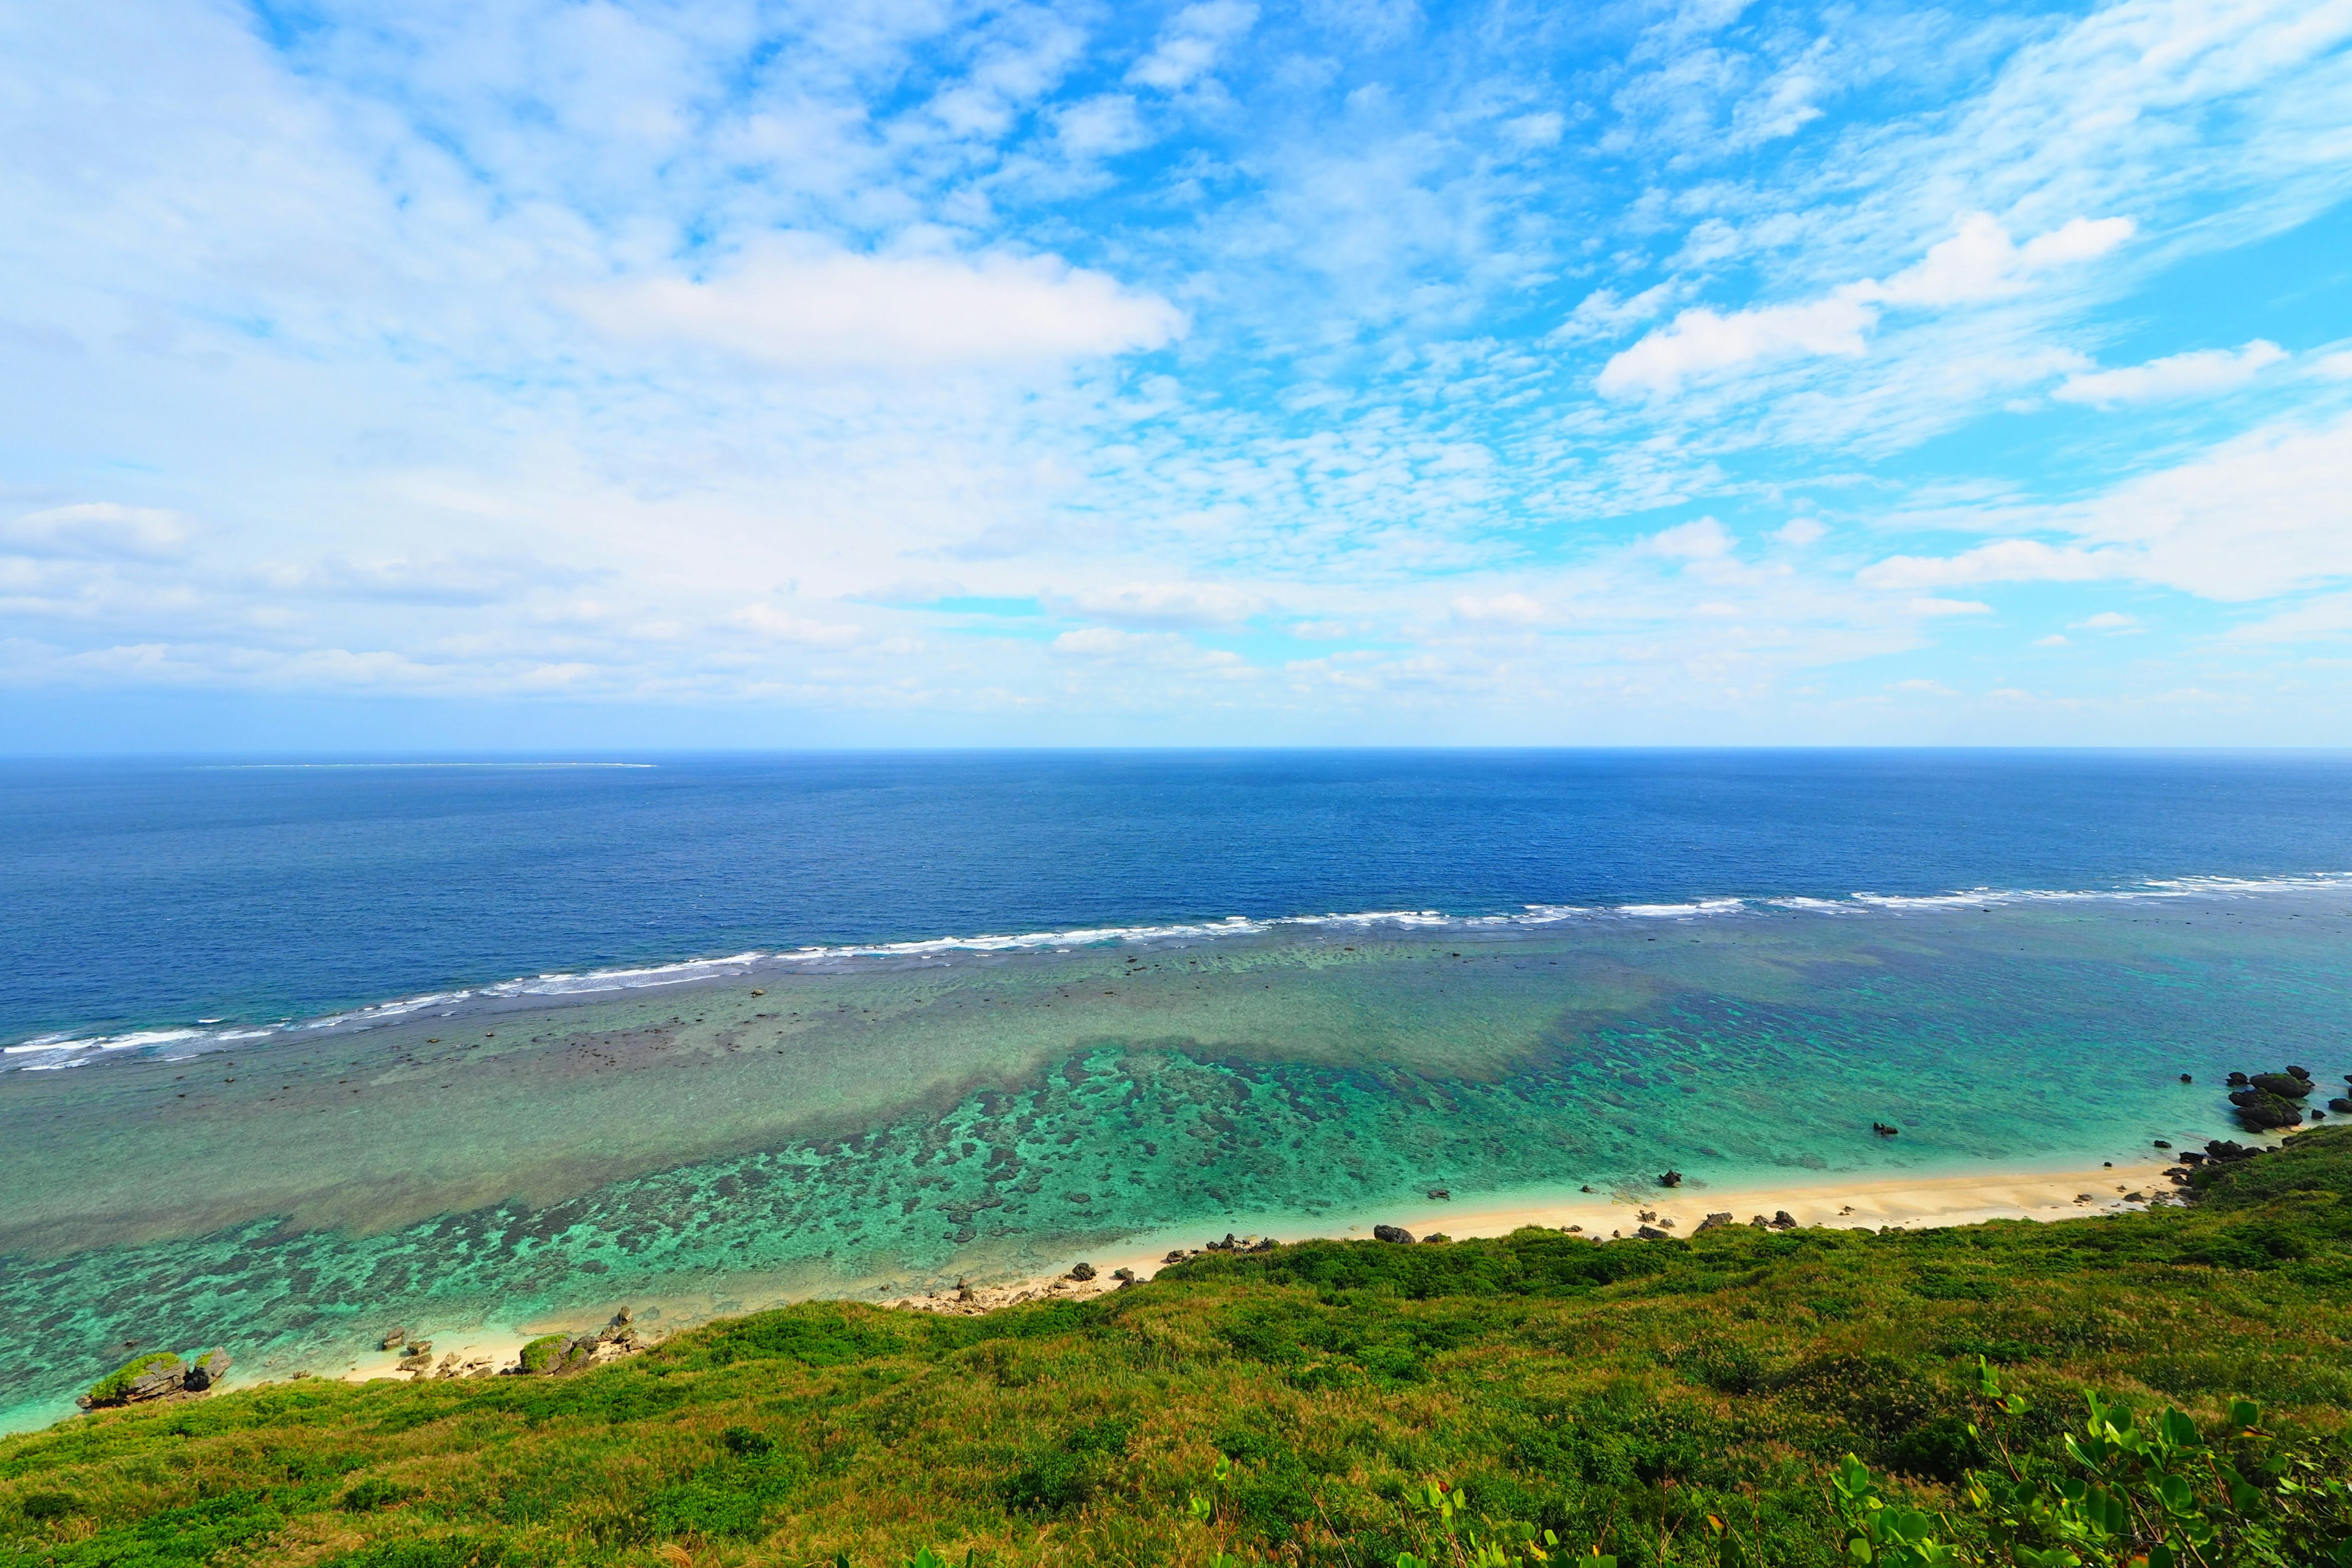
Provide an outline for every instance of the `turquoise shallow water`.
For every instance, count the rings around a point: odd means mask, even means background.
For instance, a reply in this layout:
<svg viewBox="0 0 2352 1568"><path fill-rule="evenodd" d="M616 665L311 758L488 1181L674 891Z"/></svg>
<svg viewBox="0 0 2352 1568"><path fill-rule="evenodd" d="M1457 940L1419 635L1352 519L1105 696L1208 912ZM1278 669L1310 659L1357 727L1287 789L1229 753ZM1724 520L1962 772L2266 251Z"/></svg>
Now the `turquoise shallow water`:
<svg viewBox="0 0 2352 1568"><path fill-rule="evenodd" d="M394 1322L452 1337L472 1325L590 1317L625 1300L696 1311L1055 1265L1122 1238L1190 1226L1216 1236L1239 1215L1295 1235L1445 1184L1459 1202L1529 1187L1635 1185L1670 1163L1703 1185L2077 1163L2228 1132L2218 1081L2230 1068L2297 1060L2333 1079L2352 1068L2352 892L2313 887L2191 897L1770 909L1508 926L1334 925L760 972L637 994L430 1010L357 1033L292 1032L209 1055L0 1077L0 1132L11 1152L10 1203L0 1226L0 1419L19 1426L52 1415L129 1343L226 1344L249 1373L335 1366Z"/></svg>

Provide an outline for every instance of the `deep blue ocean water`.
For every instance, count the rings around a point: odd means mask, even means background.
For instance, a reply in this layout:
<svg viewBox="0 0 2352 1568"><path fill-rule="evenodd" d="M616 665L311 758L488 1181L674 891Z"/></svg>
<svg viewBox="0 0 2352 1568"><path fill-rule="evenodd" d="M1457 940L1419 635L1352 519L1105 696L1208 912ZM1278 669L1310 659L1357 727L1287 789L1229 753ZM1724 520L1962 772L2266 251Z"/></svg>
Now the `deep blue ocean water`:
<svg viewBox="0 0 2352 1568"><path fill-rule="evenodd" d="M0 1038L283 1017L540 973L819 944L1384 910L1486 914L1538 904L1594 905L1990 889L2108 889L2179 877L2266 878L2352 869L2352 756L1811 751L1738 752L1067 753L645 757L636 767L259 765L215 762L8 762L0 773Z"/></svg>

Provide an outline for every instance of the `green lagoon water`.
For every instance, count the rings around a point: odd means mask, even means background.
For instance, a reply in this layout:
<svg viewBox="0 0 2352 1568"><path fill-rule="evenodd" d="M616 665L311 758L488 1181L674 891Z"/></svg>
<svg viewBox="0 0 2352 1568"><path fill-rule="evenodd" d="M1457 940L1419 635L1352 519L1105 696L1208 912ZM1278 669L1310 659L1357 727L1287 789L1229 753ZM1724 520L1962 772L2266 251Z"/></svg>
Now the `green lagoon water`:
<svg viewBox="0 0 2352 1568"><path fill-rule="evenodd" d="M0 1076L10 1203L0 1215L0 1425L46 1421L131 1345L226 1345L247 1375L339 1368L394 1323L449 1341L483 1325L589 1321L625 1301L681 1315L1037 1270L1140 1235L1244 1228L1301 1236L1446 1185L1458 1204L1534 1189L1634 1190L1669 1164L1698 1186L2068 1166L2231 1133L2220 1084L2227 1070L2298 1061L2336 1080L2352 1066L2352 894L2306 889L2195 898L2102 899L1580 921L1539 928L1336 926L775 973L592 999L420 1016L360 1031L291 1032L215 1054Z"/></svg>

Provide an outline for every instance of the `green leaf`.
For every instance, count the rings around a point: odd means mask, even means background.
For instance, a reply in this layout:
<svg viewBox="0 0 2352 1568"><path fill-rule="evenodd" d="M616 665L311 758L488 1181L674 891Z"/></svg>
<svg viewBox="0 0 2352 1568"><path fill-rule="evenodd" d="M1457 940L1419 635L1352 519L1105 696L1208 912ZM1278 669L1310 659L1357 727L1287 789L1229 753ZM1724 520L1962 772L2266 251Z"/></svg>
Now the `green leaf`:
<svg viewBox="0 0 2352 1568"><path fill-rule="evenodd" d="M2231 1420L2233 1425L2242 1428L2259 1428L2261 1416L2259 1405L2251 1401L2233 1401L2231 1409Z"/></svg>

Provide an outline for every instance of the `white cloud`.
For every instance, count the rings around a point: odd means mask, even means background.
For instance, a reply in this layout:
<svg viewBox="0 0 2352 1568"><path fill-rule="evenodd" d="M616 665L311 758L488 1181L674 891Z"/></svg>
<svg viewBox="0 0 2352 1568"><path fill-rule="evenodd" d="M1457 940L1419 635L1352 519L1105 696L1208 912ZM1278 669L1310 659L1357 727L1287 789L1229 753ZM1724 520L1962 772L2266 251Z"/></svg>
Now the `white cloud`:
<svg viewBox="0 0 2352 1568"><path fill-rule="evenodd" d="M1906 606L1912 615L1931 618L1947 616L1987 615L1994 613L1990 605L1976 601L1927 596L1910 599Z"/></svg>
<svg viewBox="0 0 2352 1568"><path fill-rule="evenodd" d="M2332 353L2315 360L2311 368L2324 377L2336 380L2352 379L2352 349Z"/></svg>
<svg viewBox="0 0 2352 1568"><path fill-rule="evenodd" d="M1213 583L1139 583L1076 592L1055 599L1088 616L1123 626L1169 628L1230 625L1245 619L1265 608L1265 602L1258 596L1226 584Z"/></svg>
<svg viewBox="0 0 2352 1568"><path fill-rule="evenodd" d="M1188 86L1213 68L1224 43L1249 29L1257 18L1257 7L1242 0L1203 0L1179 11L1151 53L1129 70L1128 79L1142 85L1171 92Z"/></svg>
<svg viewBox="0 0 2352 1568"><path fill-rule="evenodd" d="M1649 552L1690 560L1709 560L1725 556L1736 547L1737 540L1720 521L1710 516L1663 530L1642 542L1642 549Z"/></svg>
<svg viewBox="0 0 2352 1568"><path fill-rule="evenodd" d="M1898 305L1935 307L1997 300L2021 292L2053 268L2102 257L2133 237L2137 226L2129 218L2074 219L2019 247L1992 215L1978 212L1962 216L1953 237L1931 247L1920 262L1880 283L1860 285L1862 297Z"/></svg>
<svg viewBox="0 0 2352 1568"><path fill-rule="evenodd" d="M187 521L174 511L100 502L59 507L20 516L0 526L0 547L31 554L78 557L124 557L152 561L174 560L185 555L194 532Z"/></svg>
<svg viewBox="0 0 2352 1568"><path fill-rule="evenodd" d="M2288 644L2310 641L2333 641L2352 637L2352 593L2319 596L2269 616L2234 627L2226 637L2231 642L2265 644Z"/></svg>
<svg viewBox="0 0 2352 1568"><path fill-rule="evenodd" d="M2073 646L2072 641L2062 634L2053 633L2034 640L2033 646L2041 647L2064 647Z"/></svg>
<svg viewBox="0 0 2352 1568"><path fill-rule="evenodd" d="M1866 588L1899 591L1998 582L2032 581L2056 582L2096 581L2122 574L2127 568L2114 552L2095 552L2074 546L2055 546L2037 541L2011 539L1981 545L1950 557L1893 556L1857 572L1857 580Z"/></svg>
<svg viewBox="0 0 2352 1568"><path fill-rule="evenodd" d="M575 290L571 300L583 315L617 340L656 344L684 343L777 367L821 372L875 368L905 371L1059 363L1161 347L1185 331L1183 313L1156 295L1131 292L1104 273L1071 268L1055 258L992 254L976 257L861 255L809 236L776 236L749 246L732 266L704 279L674 275Z"/></svg>
<svg viewBox="0 0 2352 1568"><path fill-rule="evenodd" d="M1595 289L1585 296L1549 338L1552 342L1566 344L1594 337L1611 336L1654 317L1674 296L1675 285L1663 282L1624 300L1611 289Z"/></svg>
<svg viewBox="0 0 2352 1568"><path fill-rule="evenodd" d="M1829 528L1814 517L1801 516L1792 519L1774 532L1774 537L1793 547L1803 548L1817 542L1828 534Z"/></svg>
<svg viewBox="0 0 2352 1568"><path fill-rule="evenodd" d="M1549 613L1539 601L1518 592L1506 592L1489 596L1462 595L1452 600L1449 608L1454 620L1470 624L1537 625L1547 619Z"/></svg>
<svg viewBox="0 0 2352 1568"><path fill-rule="evenodd" d="M2084 630L2121 631L2137 627L2138 624L2135 617L2119 612L2109 611L2098 613L2080 621L2070 623L2070 629Z"/></svg>
<svg viewBox="0 0 2352 1568"><path fill-rule="evenodd" d="M1999 540L1946 557L1893 556L1861 570L1856 580L1866 588L1904 591L1975 583L2142 580L2214 600L2244 601L2352 577L2352 415L2322 424L2284 423L2252 432L2193 459L2131 479L2087 500L2011 511L2007 521L2074 536L2077 542L2059 544L2022 537Z"/></svg>
<svg viewBox="0 0 2352 1568"><path fill-rule="evenodd" d="M743 605L727 617L730 623L775 640L818 647L843 647L858 641L863 632L854 625L819 622L800 616L764 602Z"/></svg>
<svg viewBox="0 0 2352 1568"><path fill-rule="evenodd" d="M2021 292L2051 269L2101 256L2130 237L2135 226L2128 218L2074 219L2019 247L2002 226L1987 213L1963 215L1953 237L1931 247L1920 262L1883 282L1869 279L1844 285L1813 300L1723 313L1702 308L1685 310L1667 327L1653 331L1607 362L1594 384L1604 396L1674 395L1689 380L1790 357L1861 356L1885 306L1935 308L1987 301Z"/></svg>
<svg viewBox="0 0 2352 1568"><path fill-rule="evenodd" d="M2084 404L2105 409L2224 391L2250 383L2263 369L2290 357L2278 344L2258 338L2236 351L2216 350L2195 351L2153 360L2138 366L2099 372L2081 372L2069 376L2051 395L2058 401Z"/></svg>
<svg viewBox="0 0 2352 1568"><path fill-rule="evenodd" d="M1862 301L1844 295L1808 302L1722 313L1704 308L1683 310L1667 328L1654 331L1609 360L1594 384L1604 396L1678 392L1686 380L1764 361L1796 355L1859 355L1866 351L1864 333L1876 323L1876 311Z"/></svg>

